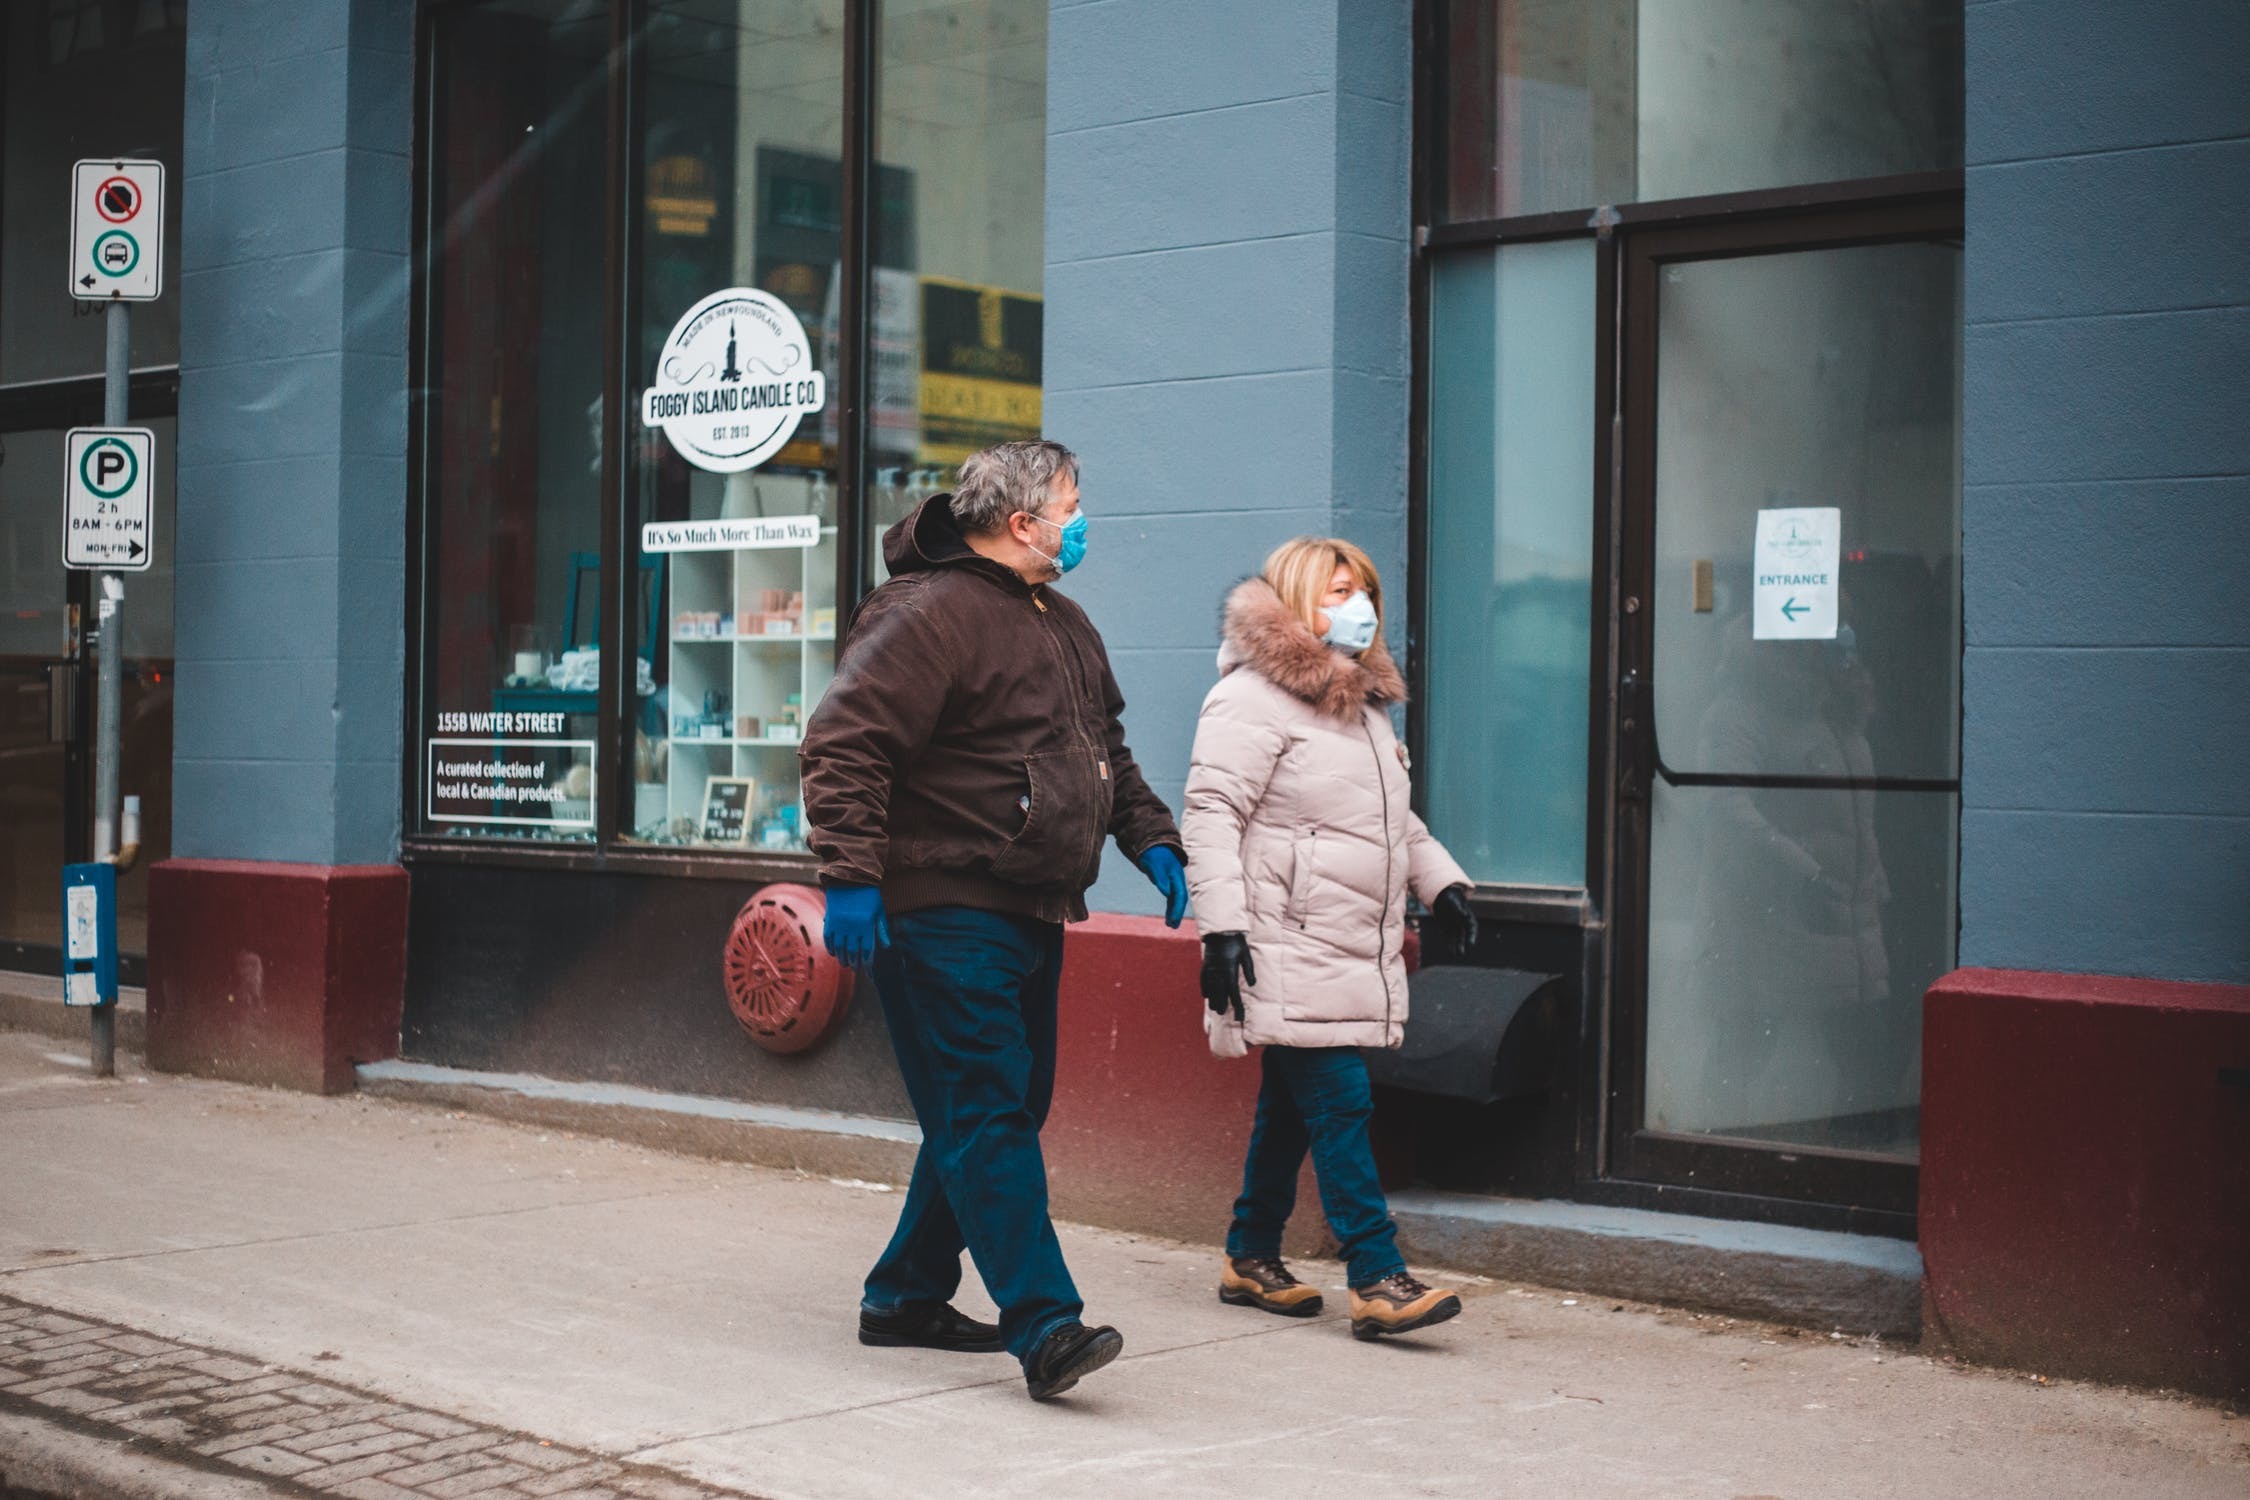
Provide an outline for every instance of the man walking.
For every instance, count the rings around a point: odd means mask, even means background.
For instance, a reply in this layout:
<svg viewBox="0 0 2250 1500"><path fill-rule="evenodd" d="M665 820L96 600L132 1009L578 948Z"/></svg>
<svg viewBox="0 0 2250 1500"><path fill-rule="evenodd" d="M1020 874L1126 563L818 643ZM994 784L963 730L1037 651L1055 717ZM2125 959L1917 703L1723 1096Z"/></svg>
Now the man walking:
<svg viewBox="0 0 2250 1500"><path fill-rule="evenodd" d="M1118 719L1124 707L1101 640L1083 610L1049 586L1085 555L1076 457L1056 442L1010 442L973 455L960 468L956 492L933 496L883 538L891 579L864 601L841 652L836 677L811 719L801 752L805 808L827 895L826 943L833 954L872 973L923 1139L895 1235L867 1279L860 1317L862 1343L1009 1352L1021 1360L1033 1399L1055 1396L1117 1357L1123 1341L1113 1327L1089 1327L1051 1224L1039 1135L1052 1095L1064 922L1084 919L1104 837L1113 837L1166 897L1168 925L1179 926L1188 896L1176 824L1135 766ZM952 1309L966 1247L1001 1313L997 1329Z"/></svg>

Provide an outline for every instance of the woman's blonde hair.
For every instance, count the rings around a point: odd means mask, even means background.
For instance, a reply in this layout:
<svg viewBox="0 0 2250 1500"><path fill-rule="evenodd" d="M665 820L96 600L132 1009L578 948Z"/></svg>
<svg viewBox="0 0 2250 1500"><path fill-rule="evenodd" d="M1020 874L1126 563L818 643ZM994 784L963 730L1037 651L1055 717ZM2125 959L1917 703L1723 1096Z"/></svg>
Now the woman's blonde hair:
<svg viewBox="0 0 2250 1500"><path fill-rule="evenodd" d="M1366 592L1378 615L1378 637L1382 629L1383 604L1380 580L1375 566L1365 550L1343 539L1303 536L1281 544L1266 559L1261 576L1308 628L1319 634L1316 618L1337 566L1348 565L1359 588Z"/></svg>

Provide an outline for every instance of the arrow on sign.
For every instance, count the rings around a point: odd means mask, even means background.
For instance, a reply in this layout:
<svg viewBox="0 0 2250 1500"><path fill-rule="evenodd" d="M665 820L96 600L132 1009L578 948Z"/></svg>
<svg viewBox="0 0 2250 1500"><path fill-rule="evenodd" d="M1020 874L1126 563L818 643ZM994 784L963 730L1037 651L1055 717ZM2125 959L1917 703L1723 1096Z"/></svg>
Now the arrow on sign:
<svg viewBox="0 0 2250 1500"><path fill-rule="evenodd" d="M1799 605L1792 595L1780 608L1786 619L1793 624L1797 615L1810 612L1810 606Z"/></svg>
<svg viewBox="0 0 2250 1500"><path fill-rule="evenodd" d="M136 560L142 556L146 549L143 545L136 540L130 540L129 545L129 558Z"/></svg>
<svg viewBox="0 0 2250 1500"><path fill-rule="evenodd" d="M81 285L90 288L95 285L95 278L89 273L81 279Z"/></svg>

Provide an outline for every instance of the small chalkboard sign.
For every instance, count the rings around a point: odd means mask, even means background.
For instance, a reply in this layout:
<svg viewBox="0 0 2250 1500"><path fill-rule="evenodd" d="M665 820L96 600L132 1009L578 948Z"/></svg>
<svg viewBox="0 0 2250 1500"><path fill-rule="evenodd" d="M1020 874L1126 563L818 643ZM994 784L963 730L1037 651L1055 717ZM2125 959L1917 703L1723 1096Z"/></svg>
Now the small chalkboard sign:
<svg viewBox="0 0 2250 1500"><path fill-rule="evenodd" d="M755 777L708 776L699 839L705 843L742 845L747 843L751 829L750 811L755 801Z"/></svg>

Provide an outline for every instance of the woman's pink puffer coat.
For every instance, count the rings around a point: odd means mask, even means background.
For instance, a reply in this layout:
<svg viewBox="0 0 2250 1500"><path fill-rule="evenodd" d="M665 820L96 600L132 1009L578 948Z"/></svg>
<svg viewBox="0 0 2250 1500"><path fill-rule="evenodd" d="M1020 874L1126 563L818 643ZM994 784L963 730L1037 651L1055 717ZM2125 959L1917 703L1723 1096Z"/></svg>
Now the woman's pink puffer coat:
<svg viewBox="0 0 2250 1500"><path fill-rule="evenodd" d="M1244 1021L1205 1013L1212 1049L1236 1056L1248 1045L1396 1047L1407 1016L1407 984L1402 952L1408 892L1425 903L1468 878L1411 809L1408 769L1386 709L1406 697L1403 681L1380 640L1356 659L1326 646L1261 578L1238 585L1226 606L1219 681L1204 701L1194 746L1182 822L1194 912L1202 933L1246 932L1258 983L1244 986Z"/></svg>

